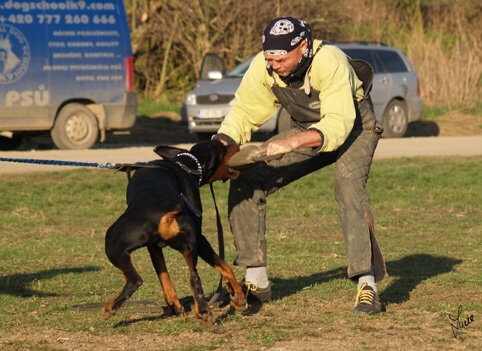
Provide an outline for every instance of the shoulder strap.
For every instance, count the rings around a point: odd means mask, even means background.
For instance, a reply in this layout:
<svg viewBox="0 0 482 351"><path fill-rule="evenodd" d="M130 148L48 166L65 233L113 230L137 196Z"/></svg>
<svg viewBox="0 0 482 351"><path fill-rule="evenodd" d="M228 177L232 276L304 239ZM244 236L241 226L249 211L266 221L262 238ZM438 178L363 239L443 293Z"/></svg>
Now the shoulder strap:
<svg viewBox="0 0 482 351"><path fill-rule="evenodd" d="M310 65L305 75L303 86L304 91L306 95L309 95L311 91L311 85L309 75L310 71L312 66ZM315 56L320 50L324 45L326 43L322 40L320 44L314 53L312 58L312 62Z"/></svg>

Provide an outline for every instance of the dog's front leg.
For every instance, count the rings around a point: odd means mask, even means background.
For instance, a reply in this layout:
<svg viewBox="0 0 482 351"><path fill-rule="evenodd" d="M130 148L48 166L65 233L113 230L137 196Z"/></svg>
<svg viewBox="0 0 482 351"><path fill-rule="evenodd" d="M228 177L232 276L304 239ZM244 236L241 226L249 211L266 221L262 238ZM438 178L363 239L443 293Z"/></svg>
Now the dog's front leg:
<svg viewBox="0 0 482 351"><path fill-rule="evenodd" d="M220 257L215 254L214 258L215 262L213 266L222 276L226 283L226 287L230 295L231 305L238 310L243 311L247 309L248 307L247 301L244 293L241 287L237 281L235 277L234 273L229 265L223 261Z"/></svg>
<svg viewBox="0 0 482 351"><path fill-rule="evenodd" d="M226 287L230 295L231 302L232 306L241 311L246 310L248 307L247 301L244 293L241 287L237 281L233 271L229 265L216 254L207 240L202 234L198 239L199 255L203 260L214 268L222 275L224 282L226 282Z"/></svg>
<svg viewBox="0 0 482 351"><path fill-rule="evenodd" d="M200 278L198 274L196 266L197 258L193 252L189 251L184 251L182 253L187 263L189 269L190 275L190 282L191 290L193 295L194 303L194 308L196 316L201 323L208 324L212 324L214 320L213 319L212 311L210 309L208 303L205 298Z"/></svg>
<svg viewBox="0 0 482 351"><path fill-rule="evenodd" d="M164 297L168 307L168 315L173 315L179 313L186 315L186 313L179 300L176 291L169 274L167 270L163 253L162 248L155 245L147 246L150 254L151 260L155 269L161 285L163 291Z"/></svg>

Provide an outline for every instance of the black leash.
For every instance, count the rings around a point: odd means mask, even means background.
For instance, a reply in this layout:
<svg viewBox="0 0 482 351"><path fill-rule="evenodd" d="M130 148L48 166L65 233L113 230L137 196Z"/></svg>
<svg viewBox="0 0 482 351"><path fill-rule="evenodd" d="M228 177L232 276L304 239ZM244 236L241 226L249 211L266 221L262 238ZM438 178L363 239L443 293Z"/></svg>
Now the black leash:
<svg viewBox="0 0 482 351"><path fill-rule="evenodd" d="M216 214L216 221L218 233L218 244L219 256L224 262L225 258L224 241L224 237L222 225L220 216L216 201L212 182L210 184L210 188L214 203L215 210ZM210 306L214 305L215 301L218 299L222 292L223 286L223 279L222 275L221 275L218 287L214 294L211 298L208 303Z"/></svg>
<svg viewBox="0 0 482 351"><path fill-rule="evenodd" d="M216 220L218 235L218 246L219 256L223 261L225 260L224 239L224 235L221 220L220 214L218 208L212 183L210 183L210 188L214 204L216 215ZM133 164L121 164L110 167L117 170L115 171L122 171L126 172L128 177L129 182L131 178L130 173L137 168L143 167L150 168L156 168L156 165L152 165L148 163L137 163ZM223 289L223 277L221 274L219 283L217 289L211 298L208 302L209 306L214 306L221 294ZM199 217L203 215L198 210L191 205L185 196L182 193L181 196L184 201L186 205L193 214ZM180 167L189 173L194 173L184 167ZM182 164L176 163L180 166Z"/></svg>

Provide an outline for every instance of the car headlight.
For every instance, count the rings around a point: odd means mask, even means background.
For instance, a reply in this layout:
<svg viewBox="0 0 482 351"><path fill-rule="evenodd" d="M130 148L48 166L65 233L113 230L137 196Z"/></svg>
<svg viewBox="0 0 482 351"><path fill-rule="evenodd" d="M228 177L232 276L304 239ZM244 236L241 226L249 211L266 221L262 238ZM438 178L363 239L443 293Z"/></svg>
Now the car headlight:
<svg viewBox="0 0 482 351"><path fill-rule="evenodd" d="M197 104L196 97L196 95L194 94L188 94L186 97L184 102L186 105L193 106Z"/></svg>

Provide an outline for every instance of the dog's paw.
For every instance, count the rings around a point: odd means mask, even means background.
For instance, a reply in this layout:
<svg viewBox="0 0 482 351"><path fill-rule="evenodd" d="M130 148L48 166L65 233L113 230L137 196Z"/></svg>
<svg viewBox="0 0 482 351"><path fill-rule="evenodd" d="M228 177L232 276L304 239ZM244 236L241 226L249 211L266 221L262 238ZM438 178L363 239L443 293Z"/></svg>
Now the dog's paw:
<svg viewBox="0 0 482 351"><path fill-rule="evenodd" d="M117 310L107 309L104 307L99 316L99 318L103 320L107 320L116 314Z"/></svg>
<svg viewBox="0 0 482 351"><path fill-rule="evenodd" d="M167 313L166 311L167 316L171 316L180 315L186 316L187 314L185 310L180 303L179 301L177 304L168 305L167 308Z"/></svg>
<svg viewBox="0 0 482 351"><path fill-rule="evenodd" d="M201 312L196 316L198 320L201 324L206 326L213 325L214 321L214 318L211 311L209 309L208 311L202 312Z"/></svg>
<svg viewBox="0 0 482 351"><path fill-rule="evenodd" d="M248 309L248 305L247 301L245 297L241 298L235 293L230 295L231 305L232 306L237 310L242 311L244 311Z"/></svg>

